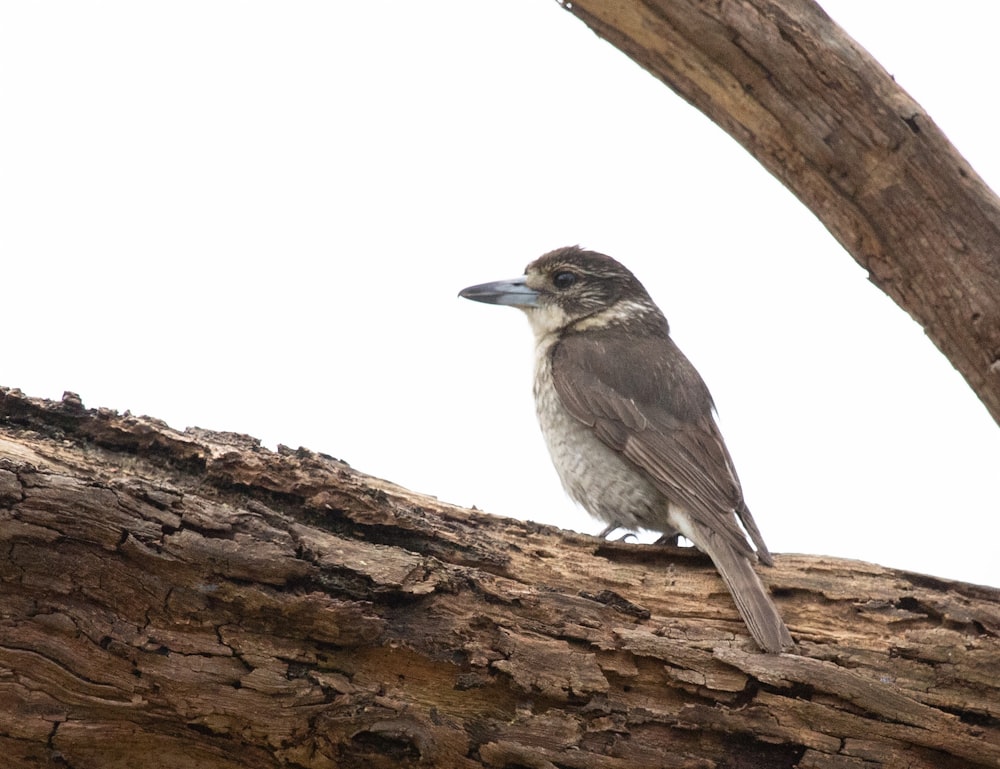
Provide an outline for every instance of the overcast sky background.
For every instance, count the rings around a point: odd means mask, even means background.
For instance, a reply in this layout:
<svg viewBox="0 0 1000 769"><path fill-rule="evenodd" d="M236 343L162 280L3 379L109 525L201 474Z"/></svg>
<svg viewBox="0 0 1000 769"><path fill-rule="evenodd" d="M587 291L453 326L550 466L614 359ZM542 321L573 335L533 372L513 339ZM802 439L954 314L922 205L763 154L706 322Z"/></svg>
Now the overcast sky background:
<svg viewBox="0 0 1000 769"><path fill-rule="evenodd" d="M0 7L0 317L5 334L0 383L43 398L78 391L87 405L150 414L172 424L250 433L270 445L301 445L340 457L359 469L455 503L593 533L602 527L565 498L536 427L531 396L532 337L520 312L456 299L462 286L519 275L528 261L551 248L578 243L613 255L634 271L666 313L676 338L711 388L751 507L772 551L828 554L1000 586L1000 430L957 373L912 320L879 292L815 218L721 130L553 2L541 0L349 3L182 1L167 3L103 2L3 3ZM822 4L920 103L995 190L1000 184L993 89L1000 5L978 2L828 0Z"/></svg>

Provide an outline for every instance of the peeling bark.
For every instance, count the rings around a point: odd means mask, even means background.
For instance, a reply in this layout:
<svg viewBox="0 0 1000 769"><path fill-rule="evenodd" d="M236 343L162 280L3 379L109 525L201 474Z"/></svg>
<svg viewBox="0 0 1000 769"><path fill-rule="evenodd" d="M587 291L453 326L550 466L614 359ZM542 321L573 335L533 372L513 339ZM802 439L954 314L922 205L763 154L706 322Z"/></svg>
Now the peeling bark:
<svg viewBox="0 0 1000 769"><path fill-rule="evenodd" d="M965 378L996 421L1000 423L1000 202L924 111L872 57L831 20L813 0L572 0L562 5L723 128L805 204L868 273L869 279L919 322L933 342Z"/></svg>
<svg viewBox="0 0 1000 769"><path fill-rule="evenodd" d="M0 746L8 766L143 767L650 767L950 768L1000 767L1000 591L856 562L779 554L774 568L761 570L798 644L796 655L758 654L710 561L693 550L613 542L455 507L358 472L339 460L304 450L267 451L250 437L193 429L180 433L155 420L85 408L72 396L58 405L0 388Z"/></svg>

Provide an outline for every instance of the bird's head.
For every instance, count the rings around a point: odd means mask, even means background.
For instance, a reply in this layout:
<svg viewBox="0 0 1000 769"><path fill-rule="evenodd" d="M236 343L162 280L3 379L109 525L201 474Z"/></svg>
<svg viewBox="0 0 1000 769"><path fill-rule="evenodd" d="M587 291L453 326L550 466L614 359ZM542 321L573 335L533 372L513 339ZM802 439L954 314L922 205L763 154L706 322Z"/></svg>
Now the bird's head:
<svg viewBox="0 0 1000 769"><path fill-rule="evenodd" d="M558 332L571 327L575 330L650 322L665 323L661 314L642 285L627 268L606 255L572 246L551 251L529 264L522 277L472 286L462 290L459 295L475 301L516 307L524 311L538 337Z"/></svg>

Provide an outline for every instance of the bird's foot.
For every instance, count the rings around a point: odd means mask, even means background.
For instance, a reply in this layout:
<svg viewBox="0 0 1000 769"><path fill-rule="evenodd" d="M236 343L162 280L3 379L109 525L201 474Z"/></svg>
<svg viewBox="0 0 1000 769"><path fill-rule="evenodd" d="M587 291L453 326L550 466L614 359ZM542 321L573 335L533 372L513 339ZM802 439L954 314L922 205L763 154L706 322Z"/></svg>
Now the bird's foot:
<svg viewBox="0 0 1000 769"><path fill-rule="evenodd" d="M602 539L608 539L610 535L618 529L623 528L621 524L615 523L610 523L595 536ZM637 538L635 533L628 531L616 540L620 542L625 541L630 537Z"/></svg>

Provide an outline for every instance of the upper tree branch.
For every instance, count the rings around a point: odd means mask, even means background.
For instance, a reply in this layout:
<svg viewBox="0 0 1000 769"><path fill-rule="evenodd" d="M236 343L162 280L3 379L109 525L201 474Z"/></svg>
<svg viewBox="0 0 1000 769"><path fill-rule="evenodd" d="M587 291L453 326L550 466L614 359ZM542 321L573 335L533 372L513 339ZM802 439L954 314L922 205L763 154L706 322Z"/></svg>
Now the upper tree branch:
<svg viewBox="0 0 1000 769"><path fill-rule="evenodd" d="M810 0L574 0L563 5L601 36L634 59L723 128L808 206L869 274L870 279L920 323L937 346L959 370L993 416L1000 423L1000 202L916 102L900 89L884 69Z"/></svg>

